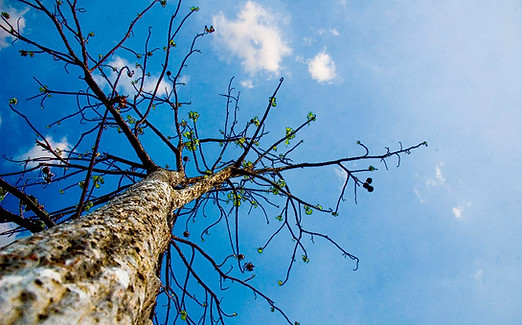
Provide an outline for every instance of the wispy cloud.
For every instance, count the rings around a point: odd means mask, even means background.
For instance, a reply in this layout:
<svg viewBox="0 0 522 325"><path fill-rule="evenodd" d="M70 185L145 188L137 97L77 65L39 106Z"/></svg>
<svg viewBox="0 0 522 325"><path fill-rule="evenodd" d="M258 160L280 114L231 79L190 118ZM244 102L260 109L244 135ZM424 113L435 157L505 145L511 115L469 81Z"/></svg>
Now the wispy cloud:
<svg viewBox="0 0 522 325"><path fill-rule="evenodd" d="M328 35L336 36L340 36L340 32L335 28L328 29L322 28L318 29L313 29L312 35L306 36L303 39L303 43L308 46L310 46L315 42L317 41L316 36L320 36L320 41L324 39L325 36L330 36Z"/></svg>
<svg viewBox="0 0 522 325"><path fill-rule="evenodd" d="M463 205L459 205L455 207L452 208L452 211L453 215L456 219L460 219L463 217L463 213L465 209L471 207L471 202L466 203L468 204Z"/></svg>
<svg viewBox="0 0 522 325"><path fill-rule="evenodd" d="M418 198L420 203L423 204L424 204L424 200L421 196L418 190L416 189L414 189L414 192L417 197Z"/></svg>
<svg viewBox="0 0 522 325"><path fill-rule="evenodd" d="M23 11L18 11L11 7L6 7L3 2L3 0L0 0L0 12L6 12L9 16L7 23L0 19L0 25L6 28L6 29L10 29L11 27L20 32L22 32L26 25L26 22L23 16L27 11L27 9ZM2 29L0 27L0 50L10 45L10 40L13 40L12 36L11 36Z"/></svg>
<svg viewBox="0 0 522 325"><path fill-rule="evenodd" d="M442 169L444 165L445 164L441 163L439 165L435 167L435 177L427 180L426 185L429 186L443 186L446 180L443 175L442 173Z"/></svg>
<svg viewBox="0 0 522 325"><path fill-rule="evenodd" d="M313 79L321 83L326 82L330 82L337 76L336 71L335 63L330 56L325 52L327 51L323 51L318 53L314 58L307 61L308 66L308 70L311 75Z"/></svg>
<svg viewBox="0 0 522 325"><path fill-rule="evenodd" d="M244 81L240 81L242 82L240 83L242 87L247 88L252 88L254 87L253 82L252 80L242 80Z"/></svg>
<svg viewBox="0 0 522 325"><path fill-rule="evenodd" d="M181 75L177 81L177 82L185 85L189 83L191 79L190 75Z"/></svg>
<svg viewBox="0 0 522 325"><path fill-rule="evenodd" d="M241 60L241 64L246 72L253 74L260 72L267 72L271 74L275 74L279 72L284 57L290 55L292 51L285 41L278 23L281 19L276 20L273 14L265 9L260 5L252 1L248 1L242 8L238 14L236 20L228 20L222 12L213 17L213 23L217 31L215 39L218 45L218 49L224 50L225 53L219 53L224 57L228 58L231 55L237 57Z"/></svg>
<svg viewBox="0 0 522 325"><path fill-rule="evenodd" d="M464 209L463 206L456 206L458 207L453 207L452 212L455 218L458 219L462 218L462 214Z"/></svg>
<svg viewBox="0 0 522 325"><path fill-rule="evenodd" d="M33 147L26 152L18 156L17 159L21 160L25 159L48 158L54 158L54 155L50 153L50 152L35 144ZM54 141L52 137L46 137L47 142L48 142L53 150L57 151L67 151L71 150L72 146L70 145L65 137L58 141ZM28 166L32 167L37 165L37 162L31 162Z"/></svg>
<svg viewBox="0 0 522 325"><path fill-rule="evenodd" d="M323 28L317 31L317 34L320 35L330 34L334 36L340 36L340 34L338 30L334 28L328 30Z"/></svg>
<svg viewBox="0 0 522 325"><path fill-rule="evenodd" d="M346 181L347 175L347 174L344 170L339 167L336 167L334 170L335 175L338 181L339 186L339 190L343 190L342 189Z"/></svg>
<svg viewBox="0 0 522 325"><path fill-rule="evenodd" d="M9 237L7 236L0 236L0 248L12 242L17 239L17 235L19 234L15 234ZM17 228L16 224L10 223L4 223L0 224L0 233L11 230L15 228Z"/></svg>
<svg viewBox="0 0 522 325"><path fill-rule="evenodd" d="M128 75L126 70L122 73L120 78L118 81L117 90L123 95L133 94L137 93L136 88L140 88L140 84L133 85L133 80L137 80L138 72L135 64L130 64L130 62L123 58L115 55L114 58L106 64L116 69L106 72L110 81L115 82L121 69L127 67L129 72L131 73L131 76ZM158 79L158 75L154 75L150 76L145 76L145 80L143 84L143 90L147 92L152 92L156 86ZM162 80L158 89L158 94L162 94L170 91L171 87L165 80ZM106 87L107 83L101 75L94 75L95 79L101 86ZM178 81L186 84L190 79L190 76L183 76Z"/></svg>

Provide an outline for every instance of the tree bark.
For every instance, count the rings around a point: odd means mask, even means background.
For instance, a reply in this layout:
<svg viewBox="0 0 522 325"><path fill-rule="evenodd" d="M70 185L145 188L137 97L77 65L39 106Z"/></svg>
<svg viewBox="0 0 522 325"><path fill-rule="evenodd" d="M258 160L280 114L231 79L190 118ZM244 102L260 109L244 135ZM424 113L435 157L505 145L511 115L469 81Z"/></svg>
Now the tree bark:
<svg viewBox="0 0 522 325"><path fill-rule="evenodd" d="M159 255L166 250L172 235L168 223L168 217L173 211L205 193L231 176L233 169L227 168L188 187L181 186L183 179L181 173L162 170L155 171L145 179L133 186L103 207L79 219L52 228L14 242L0 250L0 324L151 324L150 317L160 285L157 275Z"/></svg>

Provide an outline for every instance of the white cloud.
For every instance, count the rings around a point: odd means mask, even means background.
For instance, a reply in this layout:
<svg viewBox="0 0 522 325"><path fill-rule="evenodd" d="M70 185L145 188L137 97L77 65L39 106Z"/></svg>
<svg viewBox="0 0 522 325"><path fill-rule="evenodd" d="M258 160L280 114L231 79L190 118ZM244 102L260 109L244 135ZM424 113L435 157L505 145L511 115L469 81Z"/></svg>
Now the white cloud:
<svg viewBox="0 0 522 325"><path fill-rule="evenodd" d="M346 181L347 175L346 171L345 171L341 168L337 166L334 170L335 175L338 181L339 186L339 190L341 191Z"/></svg>
<svg viewBox="0 0 522 325"><path fill-rule="evenodd" d="M446 180L442 174L442 167L444 166L443 163L440 163L439 166L436 166L435 171L435 178L431 179L428 179L426 183L427 186L440 186L444 185L445 181Z"/></svg>
<svg viewBox="0 0 522 325"><path fill-rule="evenodd" d="M327 35L340 36L340 35L339 31L335 28L330 29L328 30L324 28L319 28L321 29L312 29L312 35L303 37L303 43L307 46L312 46L312 44L316 42L316 36L320 36L320 41L324 42L323 38Z"/></svg>
<svg viewBox="0 0 522 325"><path fill-rule="evenodd" d="M18 11L11 7L5 7L2 0L0 0L0 12L7 12L11 17L7 19L8 23L4 22L3 19L0 19L0 25L4 26L6 29L10 29L9 24L14 28L19 30L19 32L23 32L26 22L23 16L27 11L27 9L23 11ZM5 47L9 46L11 41L13 40L13 37L0 28L0 50Z"/></svg>
<svg viewBox="0 0 522 325"><path fill-rule="evenodd" d="M308 70L314 80L316 80L321 83L324 82L329 82L333 80L337 76L336 73L335 63L328 54L324 51L318 53L314 58L307 61L308 66Z"/></svg>
<svg viewBox="0 0 522 325"><path fill-rule="evenodd" d="M216 29L216 42L220 50L224 50L228 53L219 53L229 59L231 55L239 58L244 69L247 73L254 74L260 72L267 72L271 74L275 74L279 72L284 57L290 55L292 51L291 49L282 38L282 33L278 26L274 15L266 10L260 5L252 1L248 1L242 8L238 14L236 20L228 20L222 12L213 17L213 24ZM284 18L277 21L285 20Z"/></svg>
<svg viewBox="0 0 522 325"><path fill-rule="evenodd" d="M424 204L424 200L421 196L418 190L416 189L414 189L414 192L417 197L418 198L420 203L423 204Z"/></svg>
<svg viewBox="0 0 522 325"><path fill-rule="evenodd" d="M9 237L4 235L5 236L0 236L0 248L12 242L17 239L17 234L15 234ZM13 223L1 223L0 226L0 233L4 233L2 232L8 231L17 227L17 225Z"/></svg>
<svg viewBox="0 0 522 325"><path fill-rule="evenodd" d="M465 206L463 205L459 205L455 207L452 208L452 212L454 216L456 219L460 219L463 217L463 213L465 209L471 207L471 202L468 202Z"/></svg>
<svg viewBox="0 0 522 325"><path fill-rule="evenodd" d="M245 81L241 81L241 83L240 83L242 87L247 88L253 88L254 86L252 80L243 80Z"/></svg>
<svg viewBox="0 0 522 325"><path fill-rule="evenodd" d="M189 75L183 75L178 78L177 82L181 83L185 85L189 83L191 78Z"/></svg>
<svg viewBox="0 0 522 325"><path fill-rule="evenodd" d="M460 219L462 216L462 215L464 208L463 206L456 206L458 207L453 207L452 212L454 216L456 219Z"/></svg>
<svg viewBox="0 0 522 325"><path fill-rule="evenodd" d="M333 28L329 30L323 29L325 28L322 28L317 31L317 34L321 36L328 33L332 34L334 36L339 36L340 34L337 29Z"/></svg>
<svg viewBox="0 0 522 325"><path fill-rule="evenodd" d="M481 269L479 270L475 273L474 277L476 280L480 279L483 275L483 270Z"/></svg>
<svg viewBox="0 0 522 325"><path fill-rule="evenodd" d="M110 67L116 68L117 71L111 70L109 73L106 69L106 74L111 82L115 82L119 72L122 68L127 67L133 74L130 78L127 74L127 70L124 70L118 82L117 89L122 95L136 94L135 85L138 89L141 84L133 85L132 81L140 77L140 70L124 58L115 55L112 60L107 63ZM143 90L147 92L152 92L156 86L158 79L157 75L149 77L145 76L145 80L143 84ZM158 95L160 95L170 91L171 87L165 80L162 80L158 89ZM107 86L105 79L99 75L94 76L96 82L103 87ZM177 81L182 82L188 82L191 78L188 76L183 76Z"/></svg>
<svg viewBox="0 0 522 325"><path fill-rule="evenodd" d="M30 150L25 153L18 156L17 159L20 160L26 159L45 158L54 158L54 155L50 153L50 152L35 144ZM46 137L47 142L49 143L52 149L56 151L58 149L61 151L67 151L71 150L72 146L68 143L66 137L62 138L59 142L55 142L52 137ZM28 164L31 167L37 165L37 162L32 162Z"/></svg>

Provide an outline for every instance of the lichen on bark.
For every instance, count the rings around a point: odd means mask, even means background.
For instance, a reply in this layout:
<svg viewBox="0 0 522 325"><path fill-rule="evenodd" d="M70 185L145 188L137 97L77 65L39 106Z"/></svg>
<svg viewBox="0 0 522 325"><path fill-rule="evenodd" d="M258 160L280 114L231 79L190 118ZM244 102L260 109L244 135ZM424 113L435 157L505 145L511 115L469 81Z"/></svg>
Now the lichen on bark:
<svg viewBox="0 0 522 325"><path fill-rule="evenodd" d="M147 324L160 286L156 275L158 257L166 248L170 239L170 230L167 220L169 215L175 207L173 203L179 200L175 186L182 179L179 173L159 170L135 185L103 207L81 218L17 241L0 250L0 324L34 324L38 323L61 324Z"/></svg>

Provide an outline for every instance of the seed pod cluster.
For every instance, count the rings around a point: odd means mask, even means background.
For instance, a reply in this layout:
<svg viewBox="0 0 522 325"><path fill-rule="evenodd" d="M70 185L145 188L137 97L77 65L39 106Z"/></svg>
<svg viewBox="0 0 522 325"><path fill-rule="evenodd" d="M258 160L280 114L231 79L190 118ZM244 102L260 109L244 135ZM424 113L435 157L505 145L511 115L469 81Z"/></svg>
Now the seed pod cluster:
<svg viewBox="0 0 522 325"><path fill-rule="evenodd" d="M368 192L372 192L374 191L374 187L370 185L372 182L372 178L367 178L365 182L363 184L363 188L365 188Z"/></svg>

